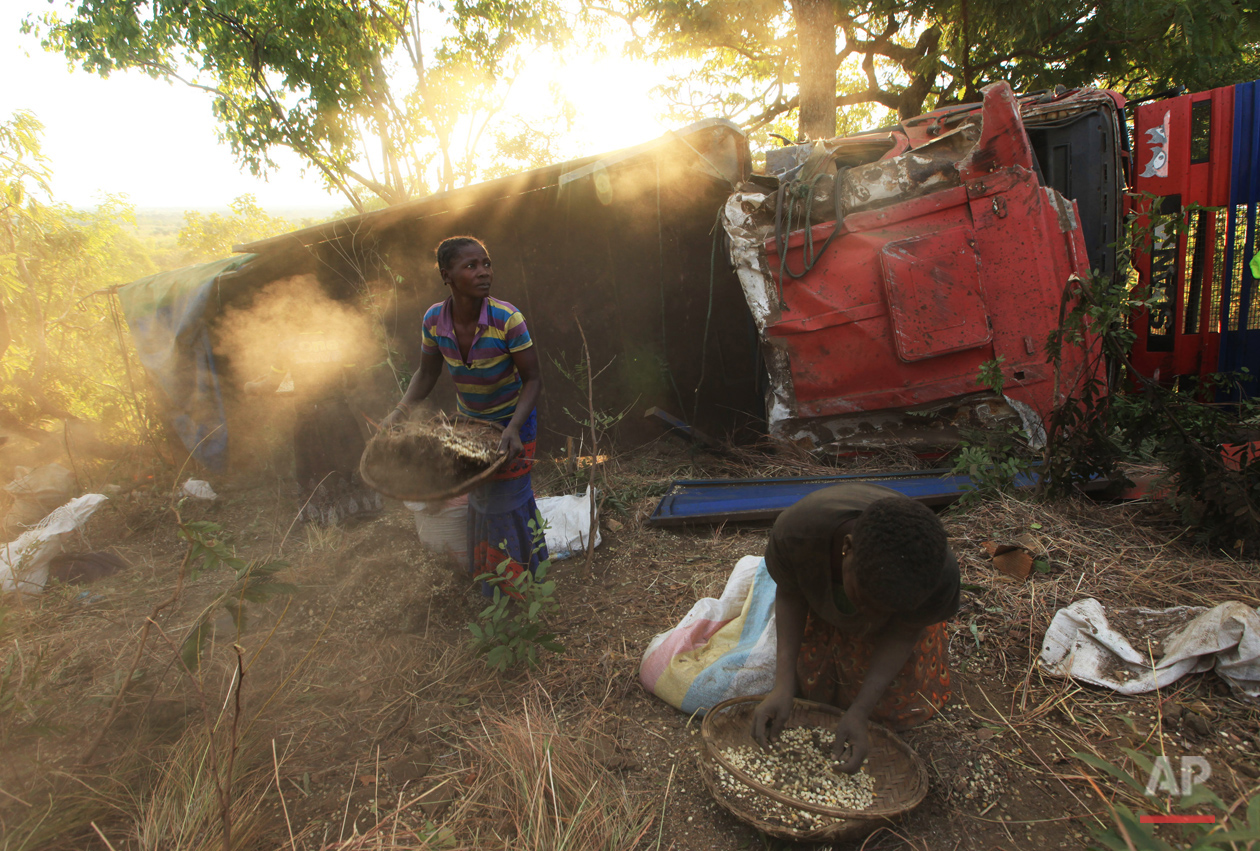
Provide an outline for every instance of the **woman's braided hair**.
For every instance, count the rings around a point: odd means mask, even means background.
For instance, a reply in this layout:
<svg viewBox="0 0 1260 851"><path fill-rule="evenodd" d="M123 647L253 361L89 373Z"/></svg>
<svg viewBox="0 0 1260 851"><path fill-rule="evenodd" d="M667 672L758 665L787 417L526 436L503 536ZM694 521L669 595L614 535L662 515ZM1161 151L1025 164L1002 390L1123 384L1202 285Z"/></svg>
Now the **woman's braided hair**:
<svg viewBox="0 0 1260 851"><path fill-rule="evenodd" d="M469 236L455 236L443 240L438 246L435 252L437 265L441 271L449 268L459 250L470 245L478 245L485 251L485 246L479 239Z"/></svg>
<svg viewBox="0 0 1260 851"><path fill-rule="evenodd" d="M853 556L857 570L857 581L863 593L879 604L893 611L913 611L926 601L939 582L948 548L947 534L940 520L932 510L921 503L903 496L896 496L875 501L855 520L852 533Z"/></svg>

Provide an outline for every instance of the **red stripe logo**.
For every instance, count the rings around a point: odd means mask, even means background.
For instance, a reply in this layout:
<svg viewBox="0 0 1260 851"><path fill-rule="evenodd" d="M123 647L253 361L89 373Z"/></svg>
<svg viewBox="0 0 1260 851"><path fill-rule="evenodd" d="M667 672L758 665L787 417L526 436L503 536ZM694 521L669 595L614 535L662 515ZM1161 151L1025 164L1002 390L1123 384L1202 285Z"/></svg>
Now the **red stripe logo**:
<svg viewBox="0 0 1260 851"><path fill-rule="evenodd" d="M1212 815L1156 815L1144 814L1139 817L1140 823L1147 824L1216 824L1216 816Z"/></svg>

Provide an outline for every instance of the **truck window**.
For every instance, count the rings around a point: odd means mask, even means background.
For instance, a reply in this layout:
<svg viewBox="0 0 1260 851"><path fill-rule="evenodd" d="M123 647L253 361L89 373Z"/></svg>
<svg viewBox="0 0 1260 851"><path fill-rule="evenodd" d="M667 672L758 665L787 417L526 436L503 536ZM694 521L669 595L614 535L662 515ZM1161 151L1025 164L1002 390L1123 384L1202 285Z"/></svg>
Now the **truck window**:
<svg viewBox="0 0 1260 851"><path fill-rule="evenodd" d="M1212 101L1207 99L1191 103L1191 165L1209 162L1211 150L1211 117Z"/></svg>

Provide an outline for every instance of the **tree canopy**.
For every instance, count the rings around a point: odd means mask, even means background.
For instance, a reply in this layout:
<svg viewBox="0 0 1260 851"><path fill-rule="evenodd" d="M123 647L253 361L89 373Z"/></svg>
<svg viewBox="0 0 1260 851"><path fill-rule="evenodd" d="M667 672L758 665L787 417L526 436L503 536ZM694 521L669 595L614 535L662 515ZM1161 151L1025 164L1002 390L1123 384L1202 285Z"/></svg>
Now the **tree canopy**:
<svg viewBox="0 0 1260 851"><path fill-rule="evenodd" d="M835 108L877 104L907 117L940 105L978 100L980 87L1004 79L1018 90L1098 84L1141 95L1178 83L1199 89L1260 77L1260 5L1252 0L1030 0L1015 7L1005 0L682 0L613 0L597 8L634 26L642 54L660 59L689 55L702 61L700 74L709 90L720 94L722 106L754 129L799 112L801 135L817 138L835 134Z"/></svg>
<svg viewBox="0 0 1260 851"><path fill-rule="evenodd" d="M132 209L118 198L108 198L94 210L74 210L53 200L49 187L50 167L41 151L42 126L30 112L19 112L0 123L0 301L0 413L30 425L43 417L81 417L112 425L124 419L134 421L137 412L122 387L126 386L125 366L117 318L106 299L92 297L93 291L139 278L158 271L148 253L128 226L132 221Z"/></svg>
<svg viewBox="0 0 1260 851"><path fill-rule="evenodd" d="M205 213L193 210L184 213L184 224L177 236L177 244L187 253L186 263L204 262L232 255L236 246L283 233L295 229L295 224L283 218L269 215L258 204L255 196L246 193L230 203L230 214L215 212Z"/></svg>
<svg viewBox="0 0 1260 851"><path fill-rule="evenodd" d="M431 0L161 0L81 0L66 18L54 12L26 21L25 30L39 34L45 48L60 52L87 70L106 76L118 69L140 69L156 77L185 83L208 91L224 137L243 164L256 174L267 173L277 148L291 148L360 211L374 195L390 204L430 191L452 188L475 175L475 150L495 135L489 126L504 115L524 47L561 40L565 31L555 0L458 0L448 4Z"/></svg>
<svg viewBox="0 0 1260 851"><path fill-rule="evenodd" d="M289 228L291 224L262 210L251 195L235 199L229 214L187 211L178 236L153 227L139 228L133 207L121 197L107 197L93 209L76 209L57 201L50 186L52 166L42 152L42 125L32 113L20 111L0 121L0 425L29 435L42 419L74 418L88 421L132 442L157 422L157 409L150 404L134 349L129 342L114 290L119 286L166 269L229 255L234 244L252 241Z"/></svg>

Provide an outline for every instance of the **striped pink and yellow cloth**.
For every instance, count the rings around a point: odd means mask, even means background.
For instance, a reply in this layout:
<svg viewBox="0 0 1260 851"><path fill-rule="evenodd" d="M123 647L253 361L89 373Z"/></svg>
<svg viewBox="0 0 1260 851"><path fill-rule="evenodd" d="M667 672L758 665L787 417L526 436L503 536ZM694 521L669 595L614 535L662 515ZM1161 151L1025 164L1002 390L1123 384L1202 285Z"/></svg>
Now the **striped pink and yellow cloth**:
<svg viewBox="0 0 1260 851"><path fill-rule="evenodd" d="M700 599L677 626L652 638L641 660L640 679L645 688L669 704L689 714L702 713L728 698L766 693L773 687L776 643L774 608L776 585L766 569L764 558L747 555L737 563L720 597Z"/></svg>

